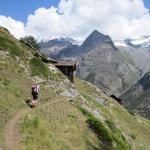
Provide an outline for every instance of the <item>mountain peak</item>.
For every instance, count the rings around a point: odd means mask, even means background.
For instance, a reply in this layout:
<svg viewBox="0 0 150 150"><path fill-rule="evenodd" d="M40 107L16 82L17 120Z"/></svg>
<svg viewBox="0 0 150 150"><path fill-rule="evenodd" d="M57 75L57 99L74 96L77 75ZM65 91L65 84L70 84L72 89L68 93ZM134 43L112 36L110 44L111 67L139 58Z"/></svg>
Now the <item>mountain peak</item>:
<svg viewBox="0 0 150 150"><path fill-rule="evenodd" d="M95 29L89 36L93 36L101 38L109 38L107 37L111 38L107 35L105 35L100 32L99 31Z"/></svg>
<svg viewBox="0 0 150 150"><path fill-rule="evenodd" d="M100 33L96 28L92 33L93 34L99 34L103 35L104 34Z"/></svg>
<svg viewBox="0 0 150 150"><path fill-rule="evenodd" d="M108 44L112 46L115 51L116 49L116 48L113 43L112 39L107 35L105 35L101 33L97 30L95 29L86 39L83 44L82 43L81 49L86 49L87 51L100 44Z"/></svg>

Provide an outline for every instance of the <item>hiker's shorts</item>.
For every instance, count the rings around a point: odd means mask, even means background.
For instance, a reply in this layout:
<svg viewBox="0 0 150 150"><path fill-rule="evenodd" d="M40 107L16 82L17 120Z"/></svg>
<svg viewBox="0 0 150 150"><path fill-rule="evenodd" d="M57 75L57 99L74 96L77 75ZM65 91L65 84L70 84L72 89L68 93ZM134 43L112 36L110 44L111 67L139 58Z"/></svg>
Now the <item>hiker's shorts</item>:
<svg viewBox="0 0 150 150"><path fill-rule="evenodd" d="M32 92L33 99L36 100L38 97L38 93L36 93Z"/></svg>

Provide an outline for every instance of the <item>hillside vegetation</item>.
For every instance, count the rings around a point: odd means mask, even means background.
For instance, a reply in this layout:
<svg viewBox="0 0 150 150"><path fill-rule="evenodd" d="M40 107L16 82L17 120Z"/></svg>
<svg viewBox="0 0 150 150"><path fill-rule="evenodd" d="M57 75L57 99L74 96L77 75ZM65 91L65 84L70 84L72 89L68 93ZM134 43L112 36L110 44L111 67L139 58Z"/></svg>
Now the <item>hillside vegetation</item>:
<svg viewBox="0 0 150 150"><path fill-rule="evenodd" d="M142 118L137 115L128 113L127 111L97 88L87 82L76 79L75 85L71 84L69 80L58 70L51 64L45 64L39 56L36 51L15 39L5 28L0 28L0 108L0 149L5 150L5 149L18 150L40 150L38 149L47 150L51 149L58 150L89 150L133 150L150 150L150 121ZM29 108L26 103L27 100L31 99L31 85L35 79L39 82L41 89L41 93L39 99L39 104L37 108L33 109Z"/></svg>
<svg viewBox="0 0 150 150"><path fill-rule="evenodd" d="M150 127L150 121L143 118L134 113L130 113L116 102L107 96L97 88L95 87L91 84L85 81L77 80L76 83L77 88L81 93L82 96L87 100L83 105L84 108L90 112L94 112L92 113L98 118L102 125L99 126L104 127L105 127L104 131L108 133L104 134L106 135L117 144L117 148L111 148L114 149L118 149L120 150L125 149L146 150L150 149L149 139L150 133L148 128ZM90 121L89 119L88 122Z"/></svg>

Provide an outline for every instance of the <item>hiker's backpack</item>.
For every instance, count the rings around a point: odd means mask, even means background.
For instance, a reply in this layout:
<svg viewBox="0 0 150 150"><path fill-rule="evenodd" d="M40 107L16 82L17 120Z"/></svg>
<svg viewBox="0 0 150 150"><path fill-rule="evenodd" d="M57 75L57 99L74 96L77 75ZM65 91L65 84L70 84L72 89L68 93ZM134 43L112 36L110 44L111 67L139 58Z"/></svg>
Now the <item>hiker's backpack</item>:
<svg viewBox="0 0 150 150"><path fill-rule="evenodd" d="M38 93L37 89L37 85L32 85L32 93Z"/></svg>

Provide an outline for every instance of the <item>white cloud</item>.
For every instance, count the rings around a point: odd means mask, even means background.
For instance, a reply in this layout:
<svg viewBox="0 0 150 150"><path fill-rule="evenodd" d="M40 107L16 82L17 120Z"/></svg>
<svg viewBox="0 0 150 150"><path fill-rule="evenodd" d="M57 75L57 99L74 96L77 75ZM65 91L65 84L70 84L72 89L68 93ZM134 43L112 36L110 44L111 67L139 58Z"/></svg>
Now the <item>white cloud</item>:
<svg viewBox="0 0 150 150"><path fill-rule="evenodd" d="M143 0L85 0L61 0L57 8L53 7L47 8L38 8L34 13L29 15L27 21L25 25L25 30L26 34L32 35L39 39L45 39L50 37L50 36L54 37L63 36L68 37L72 37L78 39L83 39L89 35L92 31L92 30L96 29L103 33L111 36L115 41L116 39L135 38L144 35L150 35L150 15L148 10L144 6ZM24 28L21 22L21 26L20 29L24 29ZM22 31L21 33L25 34ZM0 23L1 25L1 20Z"/></svg>
<svg viewBox="0 0 150 150"><path fill-rule="evenodd" d="M19 21L17 21L13 19L10 17L8 17L0 15L0 25L6 28L17 38L19 38L25 36L25 28L23 23Z"/></svg>

